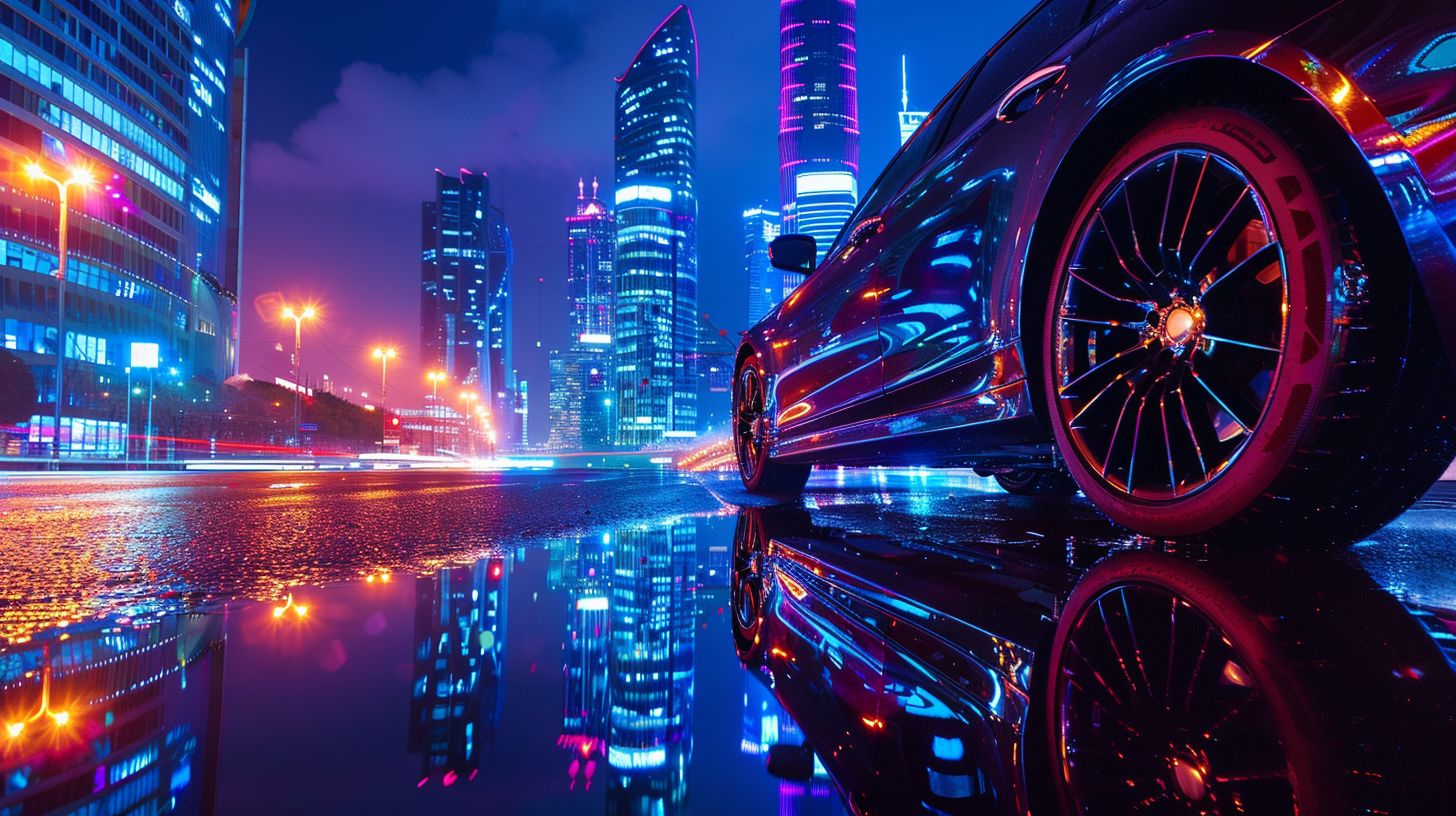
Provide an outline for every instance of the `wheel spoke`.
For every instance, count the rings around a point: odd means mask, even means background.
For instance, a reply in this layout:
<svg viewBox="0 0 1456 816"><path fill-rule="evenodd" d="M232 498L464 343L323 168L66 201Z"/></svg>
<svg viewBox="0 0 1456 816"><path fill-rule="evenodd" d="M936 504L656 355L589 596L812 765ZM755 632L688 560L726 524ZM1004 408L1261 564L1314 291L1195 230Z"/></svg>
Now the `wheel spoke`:
<svg viewBox="0 0 1456 816"><path fill-rule="evenodd" d="M1250 424L1240 417L1238 413L1210 386L1205 377L1202 376L1194 369L1192 373L1193 378L1203 389L1246 434L1251 430Z"/></svg>
<svg viewBox="0 0 1456 816"><path fill-rule="evenodd" d="M1068 271L1070 277L1107 298L1119 302L1142 308L1149 309L1156 305L1151 299L1137 300L1113 294L1102 287L1090 281L1085 275L1081 274L1084 270L1072 266Z"/></svg>
<svg viewBox="0 0 1456 816"><path fill-rule="evenodd" d="M1233 339L1209 333L1204 333L1203 338L1219 343L1225 343L1236 346L1278 354L1283 354L1282 349L1280 348Z"/></svg>
<svg viewBox="0 0 1456 816"><path fill-rule="evenodd" d="M1205 154L1194 189L1190 198L1174 252L1178 257L1182 258L1182 249L1188 226L1193 214L1203 182L1212 159L1211 154Z"/></svg>
<svg viewBox="0 0 1456 816"><path fill-rule="evenodd" d="M1245 185L1235 200L1214 228L1206 237L1203 243L1186 265L1190 271L1198 269L1198 262L1208 248L1215 245L1215 239L1221 240L1223 232L1231 223L1237 225L1237 222L1231 222L1231 218L1245 202L1250 200L1251 186Z"/></svg>
<svg viewBox="0 0 1456 816"><path fill-rule="evenodd" d="M1093 366L1059 388L1059 395L1066 399L1076 397L1075 388L1099 372L1106 373L1114 368L1114 364L1120 361L1127 362L1129 357L1139 352L1146 352L1149 345L1145 342L1130 347L1118 353L1104 361ZM1116 380L1121 378L1119 376L1107 385L1115 384Z"/></svg>
<svg viewBox="0 0 1456 816"><path fill-rule="evenodd" d="M1271 241L1246 257L1202 288L1200 295L1203 299L1207 299L1209 295L1217 287L1226 281L1251 273L1261 272L1271 264L1281 260L1281 250L1280 243L1276 241Z"/></svg>

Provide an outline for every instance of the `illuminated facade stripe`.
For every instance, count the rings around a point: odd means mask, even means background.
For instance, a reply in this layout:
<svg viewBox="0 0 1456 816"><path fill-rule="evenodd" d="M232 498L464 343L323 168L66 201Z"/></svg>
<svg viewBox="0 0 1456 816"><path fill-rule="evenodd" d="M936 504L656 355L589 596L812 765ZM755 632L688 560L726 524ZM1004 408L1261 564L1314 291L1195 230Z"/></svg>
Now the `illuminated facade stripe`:
<svg viewBox="0 0 1456 816"><path fill-rule="evenodd" d="M855 32L855 0L781 0L780 172L783 232L813 235L818 243L821 258L858 203L859 140Z"/></svg>

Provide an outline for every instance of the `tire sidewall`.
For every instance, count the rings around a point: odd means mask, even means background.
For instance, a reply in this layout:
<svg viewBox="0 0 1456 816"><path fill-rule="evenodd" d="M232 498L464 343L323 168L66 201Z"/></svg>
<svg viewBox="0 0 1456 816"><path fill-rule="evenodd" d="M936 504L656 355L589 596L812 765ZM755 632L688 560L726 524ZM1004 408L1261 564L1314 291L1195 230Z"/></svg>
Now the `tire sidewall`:
<svg viewBox="0 0 1456 816"><path fill-rule="evenodd" d="M1152 535L1173 536L1210 532L1239 515L1268 491L1280 477L1306 431L1329 378L1332 316L1329 294L1333 269L1339 257L1334 226L1315 181L1292 147L1268 123L1246 112L1220 107L1198 107L1170 114L1143 130L1118 152L1097 178L1077 212L1058 255L1044 315L1042 352L1044 396L1057 444L1072 475L1087 497L1118 523ZM1105 485L1101 476L1086 462L1065 428L1057 395L1058 314L1067 266L1085 225L1104 196L1121 177L1155 155L1180 148L1208 150L1235 164L1250 180L1266 208L1284 255L1289 310L1285 330L1284 353L1267 406L1250 439L1233 463L1208 484L1178 499L1155 501L1139 499Z"/></svg>

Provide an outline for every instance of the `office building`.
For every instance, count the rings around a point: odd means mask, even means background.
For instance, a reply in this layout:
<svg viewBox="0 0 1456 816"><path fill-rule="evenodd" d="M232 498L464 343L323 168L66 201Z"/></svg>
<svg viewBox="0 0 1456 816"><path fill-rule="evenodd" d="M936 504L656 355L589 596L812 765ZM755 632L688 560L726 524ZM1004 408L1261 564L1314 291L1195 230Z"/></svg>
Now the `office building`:
<svg viewBox="0 0 1456 816"><path fill-rule="evenodd" d="M773 240L779 236L781 229L780 213L763 206L747 209L743 214L745 262L748 287L748 321L750 325L757 324L784 297L787 283L784 276L793 274L797 279L803 276L779 271L771 266L769 255L769 247Z"/></svg>
<svg viewBox="0 0 1456 816"><path fill-rule="evenodd" d="M691 13L681 5L658 26L617 81L615 157L616 255L615 381L619 446L635 449L659 445L668 440L697 436L697 216L698 208L695 185L697 48Z"/></svg>
<svg viewBox="0 0 1456 816"><path fill-rule="evenodd" d="M0 192L0 343L29 365L39 386L36 412L23 426L23 439L31 455L49 455L56 437L57 351L65 349L59 444L62 457L121 458L127 449L126 376L133 343L156 344L156 365L168 373L168 398L204 406L217 398L221 382L237 370L237 267L229 263L227 236L241 227L230 207L230 130L233 126L235 25L229 0L195 13L189 3L51 1L0 5L0 172L6 180ZM65 288L65 338L58 338L58 182L73 180L78 167L93 181L69 185L69 260Z"/></svg>
<svg viewBox="0 0 1456 816"><path fill-rule="evenodd" d="M585 183L580 180L574 214L566 217L567 237L567 284L570 341L565 351L553 351L550 357L550 434L547 447L554 451L604 450L611 447L614 433L612 408L614 394L611 374L614 364L612 349L615 314L615 220L609 207L600 199L597 180L592 181L592 197L585 197Z"/></svg>
<svg viewBox="0 0 1456 816"><path fill-rule="evenodd" d="M859 143L855 32L855 0L781 0L781 89L780 101L781 211L783 232L812 235L819 244L820 258L847 221L858 201Z"/></svg>
<svg viewBox="0 0 1456 816"><path fill-rule="evenodd" d="M504 213L491 202L489 177L462 169L458 177L436 171L436 198L422 204L421 331L422 364L447 373L451 381L479 394L492 428L509 450L516 440L516 398L511 377L510 296L513 249Z"/></svg>

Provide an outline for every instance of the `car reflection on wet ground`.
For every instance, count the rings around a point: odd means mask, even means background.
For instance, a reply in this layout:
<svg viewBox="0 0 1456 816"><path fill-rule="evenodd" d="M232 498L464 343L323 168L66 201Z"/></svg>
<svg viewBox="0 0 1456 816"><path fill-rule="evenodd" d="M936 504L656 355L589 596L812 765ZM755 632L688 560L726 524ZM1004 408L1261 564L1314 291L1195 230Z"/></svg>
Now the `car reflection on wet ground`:
<svg viewBox="0 0 1456 816"><path fill-rule="evenodd" d="M1390 527L1346 550L1323 554L1307 542L1255 542L1235 552L1139 540L1112 527L1081 501L1009 498L982 478L951 472L832 471L818 474L802 502L778 505L745 496L731 480L642 473L289 475L119 476L76 482L26 480L4 483L0 616L0 811L295 813L845 813L1189 812L1435 813L1456 718L1456 485L1444 483Z"/></svg>

